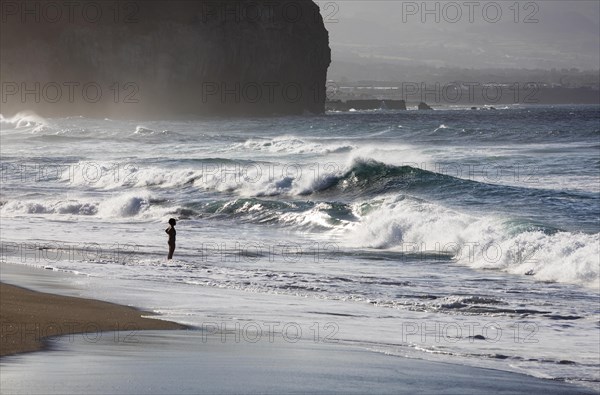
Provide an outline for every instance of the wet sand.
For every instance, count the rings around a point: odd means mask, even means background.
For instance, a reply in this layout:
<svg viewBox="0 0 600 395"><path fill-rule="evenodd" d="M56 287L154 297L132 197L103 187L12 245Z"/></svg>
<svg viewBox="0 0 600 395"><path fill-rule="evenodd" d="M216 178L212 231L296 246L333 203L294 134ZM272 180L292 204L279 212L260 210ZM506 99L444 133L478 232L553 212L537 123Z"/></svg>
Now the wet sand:
<svg viewBox="0 0 600 395"><path fill-rule="evenodd" d="M244 341L236 342L231 333L224 342L221 334L210 334L198 330L186 331L141 331L116 339L112 336L105 336L93 341L78 335L71 339L57 338L52 340L53 352L32 353L4 358L0 363L0 385L7 393L28 395L39 394L240 394L456 394L470 395L491 394L536 394L555 395L596 393L562 382L556 382L508 372L391 356L348 345L307 341L289 343L276 338L273 343L265 339L255 343Z"/></svg>
<svg viewBox="0 0 600 395"><path fill-rule="evenodd" d="M273 342L267 335L255 343L233 333L216 333L200 330L140 330L145 329L181 329L182 325L142 317L147 314L133 308L100 301L54 294L82 294L67 280L75 278L66 273L30 268L22 265L0 264L1 280L14 285L0 284L0 320L2 324L2 354L6 356L0 359L0 387L4 392L14 394L112 394L135 393L156 394L175 393L179 394L286 393L353 394L375 393L380 394L448 393L472 395L486 393L527 394L593 394L598 392L567 383L552 381L504 371L385 355L364 346L314 341L287 342L277 336ZM34 292L13 285L25 286L52 293ZM52 352L25 353L45 347Z"/></svg>
<svg viewBox="0 0 600 395"><path fill-rule="evenodd" d="M94 300L37 292L0 282L0 356L40 350L45 347L47 338L57 336L71 336L75 334L88 333L92 338L104 332L121 331L183 329L183 325L161 320L142 317L152 315L130 307Z"/></svg>

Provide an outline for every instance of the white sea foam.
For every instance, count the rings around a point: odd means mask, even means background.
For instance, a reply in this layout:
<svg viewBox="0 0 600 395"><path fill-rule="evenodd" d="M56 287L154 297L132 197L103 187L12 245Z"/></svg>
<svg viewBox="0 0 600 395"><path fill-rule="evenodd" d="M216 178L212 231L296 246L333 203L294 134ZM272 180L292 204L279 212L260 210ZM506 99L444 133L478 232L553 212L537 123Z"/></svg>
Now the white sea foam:
<svg viewBox="0 0 600 395"><path fill-rule="evenodd" d="M39 202L33 201L24 201L18 200L16 201L10 201L3 205L1 211L3 215L18 214L61 214L84 215L95 215L98 211L98 204L90 201L66 200L56 200Z"/></svg>
<svg viewBox="0 0 600 395"><path fill-rule="evenodd" d="M150 195L147 193L129 193L127 194L122 194L103 201L99 205L98 214L103 217L107 217L118 218L135 216L148 209L149 205Z"/></svg>
<svg viewBox="0 0 600 395"><path fill-rule="evenodd" d="M446 124L441 124L439 127L434 130L434 132L438 132L439 130L448 129L448 126L444 125Z"/></svg>
<svg viewBox="0 0 600 395"><path fill-rule="evenodd" d="M336 230L348 226L352 223L346 220L338 220L333 218L327 211L333 207L327 203L318 203L308 211L283 213L276 218L283 224L302 227L327 229Z"/></svg>
<svg viewBox="0 0 600 395"><path fill-rule="evenodd" d="M356 146L348 143L321 143L313 142L290 135L285 135L276 137L272 139L265 138L261 139L254 138L238 144L234 145L234 149L252 150L259 151L265 151L273 153L304 154L308 153L319 154L337 153L348 152L356 148Z"/></svg>
<svg viewBox="0 0 600 395"><path fill-rule="evenodd" d="M12 200L7 202L2 206L1 211L2 215L11 216L22 214L59 215L77 215L92 216L109 219L114 218L123 218L139 216L148 212L150 208L150 193L143 191L115 195L104 200L82 199L56 200L50 199L41 201L29 200ZM160 215L155 212L154 216Z"/></svg>
<svg viewBox="0 0 600 395"><path fill-rule="evenodd" d="M143 134L150 133L154 133L155 131L146 127L139 125L137 125L134 133L137 134Z"/></svg>
<svg viewBox="0 0 600 395"><path fill-rule="evenodd" d="M72 165L68 170L60 173L62 183L80 187L108 190L159 188L163 189L176 188L196 188L202 190L225 192L235 191L241 196L273 196L283 194L293 195L304 194L324 188L331 182L332 178L338 177L347 171L346 167L334 163L319 167L319 165L255 164L246 166L238 163L202 164L195 167L168 169L157 167L141 167L133 163L117 163L101 161L79 162Z"/></svg>
<svg viewBox="0 0 600 395"><path fill-rule="evenodd" d="M401 144L393 144L383 145L367 144L353 151L346 157L344 165L349 168L360 162L377 161L388 165L399 166L411 166L417 168L421 168L428 169L433 168L434 159L428 154L413 146Z"/></svg>
<svg viewBox="0 0 600 395"><path fill-rule="evenodd" d="M439 205L408 198L387 197L380 207L363 216L360 223L353 228L348 239L351 245L382 249L398 249L408 253L432 251L453 256L459 263L478 268L505 270L510 273L525 275L531 275L540 280L582 284L591 287L600 288L600 234L591 234L564 232L548 234L536 229L526 230L519 229L505 219L493 216L487 217L478 217L452 210ZM356 204L356 212L360 216L360 205Z"/></svg>
<svg viewBox="0 0 600 395"><path fill-rule="evenodd" d="M128 162L87 161L75 163L71 167L71 171L62 173L62 181L78 186L90 188L112 190L122 188L138 188L161 187L167 188L179 186L183 186L193 181L194 178L201 176L202 172L191 169L182 169L168 170L164 168L154 167L141 167L134 162Z"/></svg>
<svg viewBox="0 0 600 395"><path fill-rule="evenodd" d="M48 122L43 118L30 111L24 111L18 113L12 117L6 118L0 113L0 129L4 132L13 129L35 128L48 126Z"/></svg>

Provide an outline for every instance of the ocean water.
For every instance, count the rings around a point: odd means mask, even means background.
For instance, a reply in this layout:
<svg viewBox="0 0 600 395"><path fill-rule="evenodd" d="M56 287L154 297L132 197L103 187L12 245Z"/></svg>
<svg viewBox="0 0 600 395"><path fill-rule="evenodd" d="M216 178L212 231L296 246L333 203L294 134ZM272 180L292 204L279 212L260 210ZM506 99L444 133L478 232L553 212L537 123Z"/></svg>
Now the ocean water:
<svg viewBox="0 0 600 395"><path fill-rule="evenodd" d="M0 119L2 179L1 202L2 260L72 272L99 284L119 284L123 295L115 287L90 287L89 295L119 302L124 301L161 312L165 317L206 329L271 330L288 338L290 328L314 340L357 344L375 352L490 367L600 388L600 106L512 106L497 110L382 111L330 113L325 116L144 122L81 118L46 119L27 113ZM178 219L176 259L167 262L167 219Z"/></svg>

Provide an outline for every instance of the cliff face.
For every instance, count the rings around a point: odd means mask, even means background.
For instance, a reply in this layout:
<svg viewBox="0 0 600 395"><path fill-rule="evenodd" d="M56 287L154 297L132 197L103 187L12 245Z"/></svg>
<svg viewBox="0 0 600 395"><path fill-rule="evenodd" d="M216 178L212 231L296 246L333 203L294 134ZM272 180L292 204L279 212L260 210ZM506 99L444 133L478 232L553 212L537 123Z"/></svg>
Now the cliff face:
<svg viewBox="0 0 600 395"><path fill-rule="evenodd" d="M2 9L0 68L2 84L2 114L8 115L25 109L51 116L80 115L95 116L253 115L322 113L324 109L327 70L330 63L328 36L317 5L310 0L268 1L238 0L202 1L165 1L112 2L94 1L62 2L10 2L11 7Z"/></svg>

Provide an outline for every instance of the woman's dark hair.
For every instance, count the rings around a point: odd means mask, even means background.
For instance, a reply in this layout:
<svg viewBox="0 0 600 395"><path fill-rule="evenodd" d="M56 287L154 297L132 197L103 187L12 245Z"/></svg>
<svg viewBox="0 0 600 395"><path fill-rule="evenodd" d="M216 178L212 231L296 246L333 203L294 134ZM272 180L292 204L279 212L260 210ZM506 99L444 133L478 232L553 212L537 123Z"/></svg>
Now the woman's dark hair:
<svg viewBox="0 0 600 395"><path fill-rule="evenodd" d="M175 226L176 224L176 220L174 218L170 218L168 222L171 226Z"/></svg>

